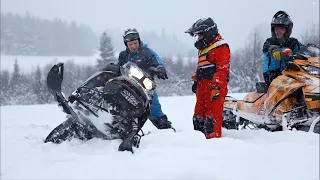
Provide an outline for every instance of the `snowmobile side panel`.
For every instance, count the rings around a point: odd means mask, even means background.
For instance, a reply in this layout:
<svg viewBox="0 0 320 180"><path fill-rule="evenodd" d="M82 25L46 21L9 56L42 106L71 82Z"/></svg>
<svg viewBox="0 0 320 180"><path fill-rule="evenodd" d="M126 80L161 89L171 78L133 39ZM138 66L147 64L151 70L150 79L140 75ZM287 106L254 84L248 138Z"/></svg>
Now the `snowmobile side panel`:
<svg viewBox="0 0 320 180"><path fill-rule="evenodd" d="M291 78L284 75L282 75L277 77L277 78L273 80L266 94L266 96L264 106L265 112L268 116L269 115L273 112L280 103L279 102L286 98L286 97L305 85L304 83L301 83ZM287 106L286 109L289 109L292 104L288 104L288 108Z"/></svg>
<svg viewBox="0 0 320 180"><path fill-rule="evenodd" d="M246 96L245 97L243 101L247 103L253 103L260 99L264 94L265 96L265 93L251 93Z"/></svg>
<svg viewBox="0 0 320 180"><path fill-rule="evenodd" d="M140 116L143 112L144 106L144 102L141 96L139 95L129 87L126 85L118 81L111 81L109 82L108 82L104 89L105 94L105 98L107 101L107 103L109 103L113 106L115 106L124 117L136 118Z"/></svg>

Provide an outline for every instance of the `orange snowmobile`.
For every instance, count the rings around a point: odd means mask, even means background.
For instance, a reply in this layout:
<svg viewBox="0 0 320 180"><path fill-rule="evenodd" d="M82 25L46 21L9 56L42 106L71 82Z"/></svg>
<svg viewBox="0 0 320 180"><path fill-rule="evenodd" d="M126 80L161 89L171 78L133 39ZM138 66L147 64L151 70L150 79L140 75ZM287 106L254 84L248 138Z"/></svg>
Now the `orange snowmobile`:
<svg viewBox="0 0 320 180"><path fill-rule="evenodd" d="M230 129L265 129L269 131L290 130L294 129L318 133L320 133L320 90L319 86L320 80L320 71L319 56L320 52L319 47L312 45L306 45L295 55L290 55L286 63L286 66L281 75L274 79L268 87L265 82L260 82L256 83L257 92L248 93L243 100L237 100L229 96L226 99L224 105L224 116L223 127Z"/></svg>

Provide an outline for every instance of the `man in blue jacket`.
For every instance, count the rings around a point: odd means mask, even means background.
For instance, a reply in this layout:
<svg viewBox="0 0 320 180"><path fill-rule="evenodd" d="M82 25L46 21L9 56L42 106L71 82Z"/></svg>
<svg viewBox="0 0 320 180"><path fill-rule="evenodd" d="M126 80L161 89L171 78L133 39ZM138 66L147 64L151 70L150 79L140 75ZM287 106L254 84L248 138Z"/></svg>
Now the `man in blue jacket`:
<svg viewBox="0 0 320 180"><path fill-rule="evenodd" d="M287 48L291 49L293 54L295 54L301 49L302 45L298 40L290 36L292 32L293 23L289 15L284 11L278 11L273 17L271 24L271 31L272 37L268 38L265 42L263 46L264 62L263 73L264 79L268 86L269 86L273 79L280 75L283 70L285 66L285 59L287 58L287 54L285 54L283 50Z"/></svg>
<svg viewBox="0 0 320 180"><path fill-rule="evenodd" d="M151 67L155 67L158 73L157 77L161 79L168 79L167 73L162 61L158 55L152 50L142 43L138 31L135 29L126 29L123 36L125 47L126 45L126 50L120 52L118 59L118 64L122 66L129 61L136 63L140 68L147 71ZM153 97L151 105L151 110L149 120L159 129L165 129L172 128L171 123L168 119L166 115L162 112L161 105L158 98L156 91L154 91Z"/></svg>

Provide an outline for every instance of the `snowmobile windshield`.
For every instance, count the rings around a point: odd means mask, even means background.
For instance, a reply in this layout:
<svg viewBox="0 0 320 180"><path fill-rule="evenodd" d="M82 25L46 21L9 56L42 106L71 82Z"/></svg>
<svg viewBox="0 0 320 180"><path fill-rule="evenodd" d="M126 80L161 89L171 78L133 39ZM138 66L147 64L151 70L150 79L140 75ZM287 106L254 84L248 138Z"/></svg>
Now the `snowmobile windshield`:
<svg viewBox="0 0 320 180"><path fill-rule="evenodd" d="M121 70L121 74L129 77L135 80L148 91L149 91L153 90L156 86L154 82L150 79L148 74L141 69L136 64L131 62L126 62L128 63L124 64L120 70Z"/></svg>
<svg viewBox="0 0 320 180"><path fill-rule="evenodd" d="M299 59L304 59L306 60L311 57L319 57L320 53L320 48L315 45L309 44L301 48L301 50L297 53L296 58Z"/></svg>
<svg viewBox="0 0 320 180"><path fill-rule="evenodd" d="M320 49L316 45L310 44L309 44L305 46L296 54L295 59L304 60L308 60L308 58L310 58L319 57L320 53ZM318 62L317 62L310 63L315 65L309 65L305 66L306 65L301 65L302 68L308 73L312 75L320 76L320 68L316 66L315 64L318 64Z"/></svg>

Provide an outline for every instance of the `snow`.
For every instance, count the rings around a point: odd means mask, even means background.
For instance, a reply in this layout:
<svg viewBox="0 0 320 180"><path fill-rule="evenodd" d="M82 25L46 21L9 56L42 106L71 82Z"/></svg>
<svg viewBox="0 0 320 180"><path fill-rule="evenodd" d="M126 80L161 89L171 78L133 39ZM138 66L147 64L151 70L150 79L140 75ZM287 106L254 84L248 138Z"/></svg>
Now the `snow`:
<svg viewBox="0 0 320 180"><path fill-rule="evenodd" d="M190 95L183 97L159 97L163 109L179 132L175 133L171 130L158 130L148 121L143 131L152 131L152 133L142 138L140 148L134 149L135 153L117 151L120 140L106 141L95 139L85 142L78 140L73 140L57 145L49 143L44 144L43 140L51 130L65 119L65 115L55 104L22 106L1 106L1 179L192 179L233 180L314 180L319 179L319 135L314 133L293 131L275 132L269 132L262 130L244 130L240 131L230 130L223 130L223 138L206 140L201 133L193 130L192 119L195 97ZM232 94L238 99L242 98L244 94Z"/></svg>

